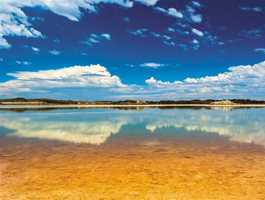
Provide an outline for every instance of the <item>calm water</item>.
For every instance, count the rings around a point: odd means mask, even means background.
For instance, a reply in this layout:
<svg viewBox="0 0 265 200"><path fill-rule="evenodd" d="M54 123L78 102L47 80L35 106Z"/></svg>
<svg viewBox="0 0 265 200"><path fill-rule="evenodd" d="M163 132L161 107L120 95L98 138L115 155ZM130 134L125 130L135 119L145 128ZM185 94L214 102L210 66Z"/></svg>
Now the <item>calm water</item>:
<svg viewBox="0 0 265 200"><path fill-rule="evenodd" d="M104 109L63 109L44 111L27 111L23 112L5 111L0 111L0 199L10 200L47 199L95 200L102 199L141 199L154 200L158 199L199 200L222 200L226 199L237 200L248 200L265 199L265 119L265 108L256 108L227 110L217 109L188 109L154 109L132 110Z"/></svg>
<svg viewBox="0 0 265 200"><path fill-rule="evenodd" d="M40 111L13 112L7 111L0 111L0 134L2 137L17 138L27 138L44 140L97 145L101 145L117 138L129 136L138 137L151 137L164 138L162 137L184 138L203 137L206 141L208 137L224 137L231 141L242 143L250 143L263 146L265 147L265 109L261 108L253 108L249 109L235 109L231 110L211 109L155 109L133 110L103 109L72 109L62 110Z"/></svg>

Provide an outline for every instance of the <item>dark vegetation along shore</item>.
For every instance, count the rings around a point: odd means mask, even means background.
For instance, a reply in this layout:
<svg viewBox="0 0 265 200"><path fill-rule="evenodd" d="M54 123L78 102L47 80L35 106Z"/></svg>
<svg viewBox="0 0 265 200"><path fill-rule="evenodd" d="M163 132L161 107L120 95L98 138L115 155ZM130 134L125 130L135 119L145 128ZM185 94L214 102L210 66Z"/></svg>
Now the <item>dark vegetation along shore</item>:
<svg viewBox="0 0 265 200"><path fill-rule="evenodd" d="M135 100L113 101L86 101L64 100L59 100L42 98L38 99L13 98L11 99L0 99L0 105L265 105L265 100L260 100L240 99L218 100L209 99L205 100L178 100L176 101L172 100L150 101Z"/></svg>

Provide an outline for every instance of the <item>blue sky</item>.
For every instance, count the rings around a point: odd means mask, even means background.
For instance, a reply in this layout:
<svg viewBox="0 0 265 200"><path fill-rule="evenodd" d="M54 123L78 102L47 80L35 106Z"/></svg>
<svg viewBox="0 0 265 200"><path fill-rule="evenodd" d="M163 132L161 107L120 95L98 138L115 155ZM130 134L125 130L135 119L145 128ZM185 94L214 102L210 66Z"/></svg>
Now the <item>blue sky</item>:
<svg viewBox="0 0 265 200"><path fill-rule="evenodd" d="M88 0L26 0L22 2L18 0L1 0L0 5L0 98L19 97L43 97L67 99L84 99L88 100L137 98L138 99L189 99L222 98L242 98L265 99L265 0L232 0L228 1L206 0Z"/></svg>

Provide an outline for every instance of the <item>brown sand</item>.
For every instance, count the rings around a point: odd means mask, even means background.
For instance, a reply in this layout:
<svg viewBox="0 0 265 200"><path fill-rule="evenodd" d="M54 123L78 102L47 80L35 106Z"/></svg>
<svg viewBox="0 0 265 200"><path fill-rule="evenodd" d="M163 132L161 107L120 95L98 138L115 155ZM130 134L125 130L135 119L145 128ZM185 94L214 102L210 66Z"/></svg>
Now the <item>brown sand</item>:
<svg viewBox="0 0 265 200"><path fill-rule="evenodd" d="M49 199L56 200L67 199L71 200L121 199L152 199L204 200L265 200L265 152L263 148L258 146L228 142L225 138L219 139L213 138L206 141L202 138L181 138L177 140L173 138L118 138L102 146L82 145L55 143L40 141L35 142L27 140L23 141L17 141L5 139L0 140L0 164L4 160L10 163L7 169L2 174L1 179L5 179L5 184L0 185L0 199L7 200Z"/></svg>

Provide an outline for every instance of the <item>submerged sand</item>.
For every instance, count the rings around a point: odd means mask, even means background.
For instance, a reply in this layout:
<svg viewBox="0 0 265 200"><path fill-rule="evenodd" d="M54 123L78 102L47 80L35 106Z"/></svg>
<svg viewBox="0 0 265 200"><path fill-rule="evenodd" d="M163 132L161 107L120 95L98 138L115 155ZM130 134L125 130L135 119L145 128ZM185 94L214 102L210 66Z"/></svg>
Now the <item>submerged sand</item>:
<svg viewBox="0 0 265 200"><path fill-rule="evenodd" d="M0 164L4 160L9 162L8 168L4 165L0 168L1 178L6 184L0 184L0 199L9 200L50 199L54 200L69 199L148 199L209 200L225 200L230 199L242 200L265 199L265 151L262 147L250 144L241 144L234 142L230 142L225 138L211 138L207 140L203 138L180 138L176 139L172 138L138 138L134 137L126 138L121 137L101 146L93 145L81 145L66 143L54 143L42 141L0 139Z"/></svg>
<svg viewBox="0 0 265 200"><path fill-rule="evenodd" d="M4 184L4 173L8 165L8 163L5 163L1 158L0 169L0 185Z"/></svg>

